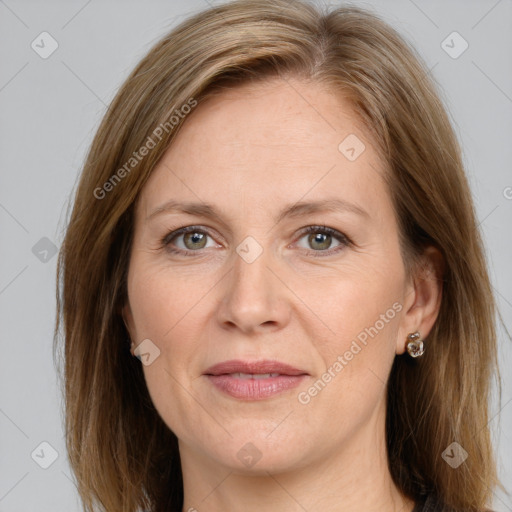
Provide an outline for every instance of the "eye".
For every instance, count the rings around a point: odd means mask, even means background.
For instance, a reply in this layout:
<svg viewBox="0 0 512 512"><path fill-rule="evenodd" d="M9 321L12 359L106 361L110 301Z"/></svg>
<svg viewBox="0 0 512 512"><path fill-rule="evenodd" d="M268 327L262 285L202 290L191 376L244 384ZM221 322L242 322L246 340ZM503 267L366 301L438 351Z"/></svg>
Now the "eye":
<svg viewBox="0 0 512 512"><path fill-rule="evenodd" d="M345 235L338 231L325 226L310 226L303 231L304 235L299 238L297 243L299 247L310 249L317 253L322 252L326 254L331 254L340 250L351 243L350 241ZM304 241L302 245L300 241Z"/></svg>
<svg viewBox="0 0 512 512"><path fill-rule="evenodd" d="M218 246L206 230L197 226L186 226L167 234L161 241L161 246L171 253L187 256L192 256L200 250ZM345 247L351 244L350 239L342 233L334 229L324 226L309 226L302 231L302 234L296 243L299 247L308 249L312 252L314 256L327 256L341 250Z"/></svg>
<svg viewBox="0 0 512 512"><path fill-rule="evenodd" d="M161 243L170 253L177 253L186 255L188 253L198 251L198 250L217 246L212 240L209 244L208 241L210 236L205 230L194 226L188 226L172 232L165 236Z"/></svg>

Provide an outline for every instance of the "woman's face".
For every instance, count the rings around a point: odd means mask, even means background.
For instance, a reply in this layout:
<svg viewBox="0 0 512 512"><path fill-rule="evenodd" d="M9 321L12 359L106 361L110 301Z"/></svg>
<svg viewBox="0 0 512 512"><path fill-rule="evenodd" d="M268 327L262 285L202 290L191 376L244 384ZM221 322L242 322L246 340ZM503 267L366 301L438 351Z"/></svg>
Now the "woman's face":
<svg viewBox="0 0 512 512"><path fill-rule="evenodd" d="M404 349L407 333L418 328L410 311L415 299L414 289L406 276L400 251L397 224L376 149L358 125L348 105L317 84L276 79L231 90L205 102L190 114L177 138L153 172L138 200L128 282L128 303L124 313L134 343L140 346L148 390L160 416L179 439L182 460L221 465L232 470L253 472L285 470L313 464L343 451L355 454L382 442L386 383L394 357Z"/></svg>

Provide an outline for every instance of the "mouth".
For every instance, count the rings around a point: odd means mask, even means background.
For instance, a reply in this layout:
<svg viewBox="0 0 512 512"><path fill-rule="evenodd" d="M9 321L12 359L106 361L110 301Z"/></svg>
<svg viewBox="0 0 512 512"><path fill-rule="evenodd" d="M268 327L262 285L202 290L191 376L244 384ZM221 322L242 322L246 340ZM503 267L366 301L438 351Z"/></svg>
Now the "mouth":
<svg viewBox="0 0 512 512"><path fill-rule="evenodd" d="M251 401L266 399L292 389L299 385L301 381L309 375L306 371L294 367L285 363L270 360L252 361L231 360L214 365L203 373L217 390L234 398Z"/></svg>

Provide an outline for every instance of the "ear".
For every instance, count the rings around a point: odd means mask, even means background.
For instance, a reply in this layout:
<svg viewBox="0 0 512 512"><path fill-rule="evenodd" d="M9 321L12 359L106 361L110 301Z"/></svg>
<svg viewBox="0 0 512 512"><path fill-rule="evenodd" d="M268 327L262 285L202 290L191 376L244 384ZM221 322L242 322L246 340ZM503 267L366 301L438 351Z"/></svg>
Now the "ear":
<svg viewBox="0 0 512 512"><path fill-rule="evenodd" d="M411 275L405 291L404 304L404 314L402 318L397 341L396 354L405 353L407 341L407 335L416 331L420 333L421 339L425 339L430 332L437 318L440 309L442 294L442 286L444 271L444 259L438 248L429 245L424 251Z"/></svg>

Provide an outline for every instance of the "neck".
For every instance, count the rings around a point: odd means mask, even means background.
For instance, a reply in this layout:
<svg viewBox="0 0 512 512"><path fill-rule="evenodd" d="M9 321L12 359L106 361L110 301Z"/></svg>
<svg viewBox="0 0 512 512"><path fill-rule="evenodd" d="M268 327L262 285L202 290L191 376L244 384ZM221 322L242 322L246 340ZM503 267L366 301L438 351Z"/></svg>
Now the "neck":
<svg viewBox="0 0 512 512"><path fill-rule="evenodd" d="M257 473L243 474L232 468L224 466L185 446L180 445L184 487L184 503L183 512L230 512L242 510L246 512L264 512L268 511L297 512L301 511L316 512L379 512L383 510L397 512L412 512L415 503L402 495L392 480L387 461L383 415L379 413L376 418L360 428L336 451L302 467L280 472L262 469ZM376 429L377 423L382 428Z"/></svg>

